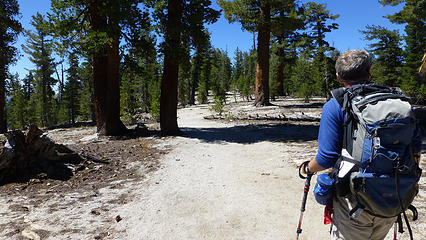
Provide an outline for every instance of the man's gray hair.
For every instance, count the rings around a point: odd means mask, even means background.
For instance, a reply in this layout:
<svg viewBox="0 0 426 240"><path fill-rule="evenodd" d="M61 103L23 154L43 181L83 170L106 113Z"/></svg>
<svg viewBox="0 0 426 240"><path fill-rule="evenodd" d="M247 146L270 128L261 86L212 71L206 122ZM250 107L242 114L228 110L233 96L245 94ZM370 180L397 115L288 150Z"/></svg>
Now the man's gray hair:
<svg viewBox="0 0 426 240"><path fill-rule="evenodd" d="M354 82L363 83L369 79L369 72L371 65L369 55L366 50L348 50L338 57L335 66L336 71L342 81L347 82Z"/></svg>

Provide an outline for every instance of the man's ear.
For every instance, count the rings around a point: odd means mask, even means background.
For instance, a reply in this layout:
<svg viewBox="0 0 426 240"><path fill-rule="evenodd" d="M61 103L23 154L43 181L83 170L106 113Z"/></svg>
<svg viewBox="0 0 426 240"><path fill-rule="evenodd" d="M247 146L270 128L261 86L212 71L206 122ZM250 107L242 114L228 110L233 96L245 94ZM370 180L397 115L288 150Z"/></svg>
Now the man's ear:
<svg viewBox="0 0 426 240"><path fill-rule="evenodd" d="M339 83L344 84L339 75L338 74L337 72L336 75L336 76L339 82Z"/></svg>
<svg viewBox="0 0 426 240"><path fill-rule="evenodd" d="M368 71L368 81L366 82L370 82L371 80L371 71L370 73L371 68L369 68Z"/></svg>

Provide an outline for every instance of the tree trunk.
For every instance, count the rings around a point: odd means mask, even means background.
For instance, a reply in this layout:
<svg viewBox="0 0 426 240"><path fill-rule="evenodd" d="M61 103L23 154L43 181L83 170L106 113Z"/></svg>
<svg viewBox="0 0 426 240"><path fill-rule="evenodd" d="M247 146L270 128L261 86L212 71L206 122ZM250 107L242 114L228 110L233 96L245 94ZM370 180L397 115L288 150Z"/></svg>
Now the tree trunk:
<svg viewBox="0 0 426 240"><path fill-rule="evenodd" d="M119 38L118 33L115 33L111 42L98 51L93 58L94 95L95 112L96 116L97 132L101 135L121 135L125 133L127 129L121 121L120 118L120 103L119 80L119 65L120 61L119 52ZM105 31L109 28L118 28L118 24L111 21L107 24L107 17L99 14L99 9L100 5L98 1L92 0L89 4L89 9L90 13L92 30L97 31Z"/></svg>
<svg viewBox="0 0 426 240"><path fill-rule="evenodd" d="M260 8L260 13L262 16L264 23L260 27L258 35L258 45L257 54L258 52L256 67L256 75L255 98L254 106L264 106L271 105L269 101L269 55L270 33L270 25L268 24L270 20L270 6L265 6Z"/></svg>
<svg viewBox="0 0 426 240"><path fill-rule="evenodd" d="M169 135L179 134L179 130L177 122L177 92L178 82L179 60L180 38L181 32L182 4L182 0L170 0L168 3L168 13L166 26L165 43L164 62L163 75L161 81L160 112L160 126L162 134Z"/></svg>
<svg viewBox="0 0 426 240"><path fill-rule="evenodd" d="M40 82L42 94L41 118L41 126L48 126L48 115L47 90L47 86L48 78L51 76L47 76L48 67L46 62L42 60L41 67L41 77ZM44 35L42 35L41 38L41 48L40 50L43 57L45 57L49 54L47 54L44 46L45 40Z"/></svg>

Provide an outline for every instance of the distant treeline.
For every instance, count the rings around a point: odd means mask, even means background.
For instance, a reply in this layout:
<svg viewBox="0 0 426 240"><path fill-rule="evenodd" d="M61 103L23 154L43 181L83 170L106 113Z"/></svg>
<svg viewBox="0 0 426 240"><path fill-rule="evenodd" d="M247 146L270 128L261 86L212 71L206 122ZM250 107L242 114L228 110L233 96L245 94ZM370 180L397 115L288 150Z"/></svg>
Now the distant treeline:
<svg viewBox="0 0 426 240"><path fill-rule="evenodd" d="M24 128L31 124L46 127L62 124L72 124L78 121L95 121L100 134L118 135L127 131L124 124L137 123L143 113L150 113L151 118L159 120L164 134L174 134L178 132L176 117L177 106L208 103L208 92L213 93L216 104L224 104L226 92L236 93L258 106L270 105L270 100L280 96L298 96L308 100L313 96L329 97L329 91L339 85L335 78L334 64L340 53L325 40L325 35L339 27L335 21L339 16L328 11L325 5L312 2L304 4L294 0L238 1L218 1L227 20L241 24L242 28L253 33L253 48L248 51L235 50L234 59L230 59L227 51L212 47L206 25L216 22L222 12L212 9L210 0L185 1L181 0L158 1L134 0L121 1L113 0L82 1L76 0L51 0L52 9L45 15L35 13L31 23L35 30L23 30L18 19L20 9L16 0L2 0L0 4L0 42L0 132L5 132L7 128ZM426 0L414 1L379 0L382 5L394 5L400 2L406 3L402 11L386 17L395 24L406 24L404 34L375 25L370 25L361 30L366 40L370 40L369 50L373 60L372 75L375 82L400 87L417 101L425 101L426 87L418 71L426 46L425 10ZM26 76L10 73L7 68L15 62L19 52L15 45L17 36L22 33L27 37L22 49L28 55L36 68L29 69Z"/></svg>

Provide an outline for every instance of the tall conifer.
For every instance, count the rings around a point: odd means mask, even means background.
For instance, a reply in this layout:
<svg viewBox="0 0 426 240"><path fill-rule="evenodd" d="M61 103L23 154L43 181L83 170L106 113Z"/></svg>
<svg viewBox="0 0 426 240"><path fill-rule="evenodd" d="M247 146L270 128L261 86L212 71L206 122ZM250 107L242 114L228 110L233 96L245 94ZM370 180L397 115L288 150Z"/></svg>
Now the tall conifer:
<svg viewBox="0 0 426 240"><path fill-rule="evenodd" d="M12 45L16 43L18 34L22 31L22 27L19 21L15 18L19 16L19 5L17 0L2 0L0 3L0 71L0 133L4 133L7 131L6 110L6 100L5 96L6 88L6 80L8 73L8 68L10 64L16 61L17 49Z"/></svg>

